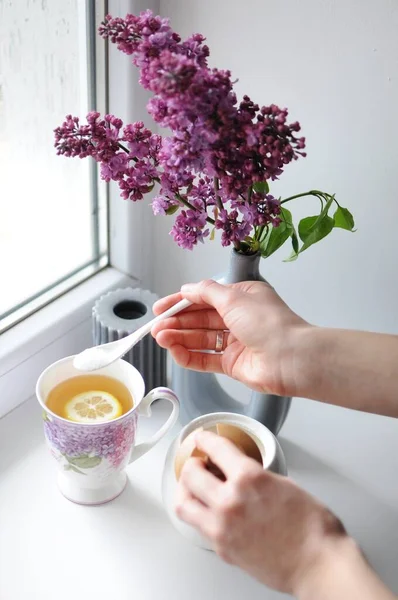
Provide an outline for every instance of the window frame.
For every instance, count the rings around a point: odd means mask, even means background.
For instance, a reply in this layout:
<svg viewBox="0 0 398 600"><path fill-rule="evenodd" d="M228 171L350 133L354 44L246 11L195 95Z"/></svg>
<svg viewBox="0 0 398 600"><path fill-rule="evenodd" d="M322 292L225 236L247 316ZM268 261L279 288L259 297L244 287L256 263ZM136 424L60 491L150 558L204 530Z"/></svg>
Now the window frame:
<svg viewBox="0 0 398 600"><path fill-rule="evenodd" d="M112 289L137 285L136 281L112 268L106 268L75 288L54 301L2 334L0 340L0 418L30 398L34 393L36 381L41 371L53 362L65 356L75 354L92 345L91 330L91 317L92 307L98 297Z"/></svg>
<svg viewBox="0 0 398 600"><path fill-rule="evenodd" d="M120 191L116 184L112 182L109 186L109 241L110 263L113 267L140 280L143 285L149 287L151 280L152 250L153 244L150 243L154 217L147 198L141 202L124 201L120 197ZM108 102L109 112L121 118L125 124L142 120L149 129L156 130L156 125L147 112L146 105L151 95L139 85L137 68L131 65L131 58L118 50L114 44L108 44ZM108 12L113 15L137 14L150 8L157 15L160 11L160 0L108 0Z"/></svg>
<svg viewBox="0 0 398 600"><path fill-rule="evenodd" d="M0 316L0 335L79 284L109 265L108 220L108 190L106 184L100 179L98 165L93 161L89 161L89 166L91 213L91 229L93 245L93 257L21 301ZM97 43L97 30L100 23L107 11L108 0L95 0L95 3L78 3L79 27L79 45L83 50L86 60L81 62L80 75L82 84L81 91L87 110L92 110L96 108L103 113L107 112L108 100L108 89L107 76L108 68L107 43Z"/></svg>
<svg viewBox="0 0 398 600"><path fill-rule="evenodd" d="M86 281L56 298L0 335L0 418L33 396L38 375L49 364L62 357L76 353L91 345L91 317L92 307L98 297L112 289L130 286L148 287L151 280L152 245L150 241L153 217L147 202L139 203L127 202L121 199L116 184L101 187L101 193L108 195L108 244L109 260L105 268L88 277ZM154 126L145 110L148 96L138 83L138 77L129 57L121 53L112 45L104 44L104 80L97 79L96 85L101 87L107 82L104 106L98 106L98 110L117 114L127 123L143 119L153 130ZM158 14L160 0L95 0L96 15L137 13L149 8Z"/></svg>

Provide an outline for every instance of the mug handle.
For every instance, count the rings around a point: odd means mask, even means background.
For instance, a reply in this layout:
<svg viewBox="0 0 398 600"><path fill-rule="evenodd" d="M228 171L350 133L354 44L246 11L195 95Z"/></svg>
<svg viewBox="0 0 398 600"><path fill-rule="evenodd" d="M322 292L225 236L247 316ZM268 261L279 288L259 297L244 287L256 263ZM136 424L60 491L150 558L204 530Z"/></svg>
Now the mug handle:
<svg viewBox="0 0 398 600"><path fill-rule="evenodd" d="M163 436L172 428L178 419L179 411L179 401L175 393L168 388L162 387L158 387L150 391L143 399L139 405L138 410L138 415L141 416L150 417L152 413L151 406L154 401L160 399L165 399L172 403L173 408L172 412L167 420L149 440L140 443L134 447L131 453L129 464L141 457L158 443Z"/></svg>

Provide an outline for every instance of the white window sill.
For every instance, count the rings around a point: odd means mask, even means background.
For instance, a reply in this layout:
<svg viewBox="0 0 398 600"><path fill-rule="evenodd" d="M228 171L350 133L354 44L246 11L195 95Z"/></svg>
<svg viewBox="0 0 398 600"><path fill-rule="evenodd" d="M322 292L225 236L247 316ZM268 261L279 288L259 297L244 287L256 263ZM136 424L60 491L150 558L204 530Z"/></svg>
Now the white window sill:
<svg viewBox="0 0 398 600"><path fill-rule="evenodd" d="M91 309L97 298L104 293L115 288L136 285L136 281L112 268L106 268L17 325L0 336L0 418L26 400L34 393L35 383L41 371L51 363L65 356L76 353L92 345L91 330Z"/></svg>
<svg viewBox="0 0 398 600"><path fill-rule="evenodd" d="M147 454L128 468L129 479L125 490L116 500L99 507L79 506L65 499L58 490L56 482L56 465L45 443L40 408L34 397L0 420L0 599L5 600L88 600L97 599L140 600L182 598L182 590L175 596L175 581L178 577L178 566L184 556L184 577L176 588L186 587L189 581L195 578L196 565L202 561L201 571L215 567L215 558L190 545L177 533L169 522L161 500L160 485L165 454L172 438L179 432L179 424ZM158 401L153 407L152 419L140 418L139 439L143 440L153 434L165 420L170 411L168 401Z"/></svg>
<svg viewBox="0 0 398 600"><path fill-rule="evenodd" d="M178 424L152 451L127 468L128 485L122 494L112 502L99 507L87 507L76 505L63 498L56 486L56 466L45 444L40 407L33 397L0 421L0 598L5 600L83 600L116 598L120 600L177 600L228 599L279 600L280 595L262 586L237 569L224 564L212 553L197 549L176 532L168 520L161 500L161 480L165 455L171 441L180 429ZM398 593L397 551L398 485L397 421L296 399L279 440L286 454L290 476L338 514L352 535L357 539L371 563L394 592ZM141 441L157 429L170 409L166 400L154 404L152 419L140 418L138 432Z"/></svg>

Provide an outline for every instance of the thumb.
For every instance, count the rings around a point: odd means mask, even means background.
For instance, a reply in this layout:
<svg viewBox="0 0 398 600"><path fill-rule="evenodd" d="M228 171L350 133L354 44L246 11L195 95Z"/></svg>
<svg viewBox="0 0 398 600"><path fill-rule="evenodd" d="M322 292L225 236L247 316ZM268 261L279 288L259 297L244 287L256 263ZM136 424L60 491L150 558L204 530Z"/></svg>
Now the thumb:
<svg viewBox="0 0 398 600"><path fill-rule="evenodd" d="M193 284L186 284L182 286L181 291L182 296L195 304L207 304L213 306L219 313L223 317L232 302L236 297L237 291L228 286L222 285L213 280L204 280L199 283Z"/></svg>

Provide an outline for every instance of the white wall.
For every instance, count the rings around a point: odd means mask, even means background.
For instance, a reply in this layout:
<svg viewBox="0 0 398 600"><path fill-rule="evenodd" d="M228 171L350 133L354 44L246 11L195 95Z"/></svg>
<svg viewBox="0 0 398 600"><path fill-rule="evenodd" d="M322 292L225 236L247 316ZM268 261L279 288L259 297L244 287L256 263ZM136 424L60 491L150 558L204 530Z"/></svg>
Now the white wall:
<svg viewBox="0 0 398 600"><path fill-rule="evenodd" d="M230 69L238 80L237 91L240 96L246 93L260 104L276 103L289 108L292 120L300 120L307 142L308 157L288 167L274 191L284 196L316 187L337 195L338 200L353 211L359 230L354 234L337 230L327 239L310 249L294 263L283 263L282 259L290 253L290 248L283 248L273 257L262 263L262 272L291 306L304 317L317 324L398 332L398 250L396 245L398 222L398 113L398 5L396 0L248 0L161 0L161 13L171 17L174 28L185 37L196 30L206 35L211 51L211 65ZM222 271L230 253L217 242L209 242L191 252L179 249L168 234L173 218L157 217L155 221L155 259L152 288L162 295L175 290L185 281L198 280ZM293 211L297 218L318 208L316 204L298 201Z"/></svg>

